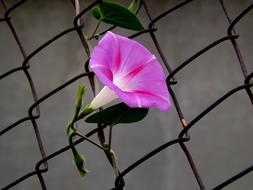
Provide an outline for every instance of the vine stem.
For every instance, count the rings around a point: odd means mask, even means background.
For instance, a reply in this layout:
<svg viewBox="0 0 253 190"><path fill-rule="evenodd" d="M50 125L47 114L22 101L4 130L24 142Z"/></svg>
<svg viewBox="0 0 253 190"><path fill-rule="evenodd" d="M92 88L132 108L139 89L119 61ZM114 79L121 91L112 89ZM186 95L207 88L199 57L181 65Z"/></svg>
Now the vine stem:
<svg viewBox="0 0 253 190"><path fill-rule="evenodd" d="M80 38L85 50L88 57L90 57L90 45L87 41L87 39L84 35L81 30L77 30L78 33ZM77 17L80 13L80 5L79 0L71 0L75 7L75 14ZM77 23L80 27L81 23L81 18L79 18Z"/></svg>
<svg viewBox="0 0 253 190"><path fill-rule="evenodd" d="M101 18L97 23L94 30L92 34L88 39L89 40L93 39L96 35L95 35L102 21Z"/></svg>
<svg viewBox="0 0 253 190"><path fill-rule="evenodd" d="M75 11L76 17L80 12L80 5L79 0L75 0ZM80 25L81 24L80 19L78 21L78 25Z"/></svg>
<svg viewBox="0 0 253 190"><path fill-rule="evenodd" d="M119 172L116 160L116 156L114 152L110 149L108 149L108 145L105 144L104 134L103 130L99 132L98 133L98 138L106 156L109 162L113 168L115 175L118 176L120 172ZM90 45L88 41L86 41L90 39L87 39L81 30L77 30L78 34L86 52L87 56L90 57ZM71 0L72 4L74 4L76 17L77 16L80 14L80 5L79 0ZM89 79L92 89L94 96L95 94L94 77L89 77ZM80 17L77 23L78 24L84 24L79 22L81 22L81 18ZM98 28L100 23L98 23L95 29L95 33L94 31L95 34L97 29ZM77 119L79 120L83 118L84 117L80 118L78 115ZM99 127L100 127L99 123L98 126Z"/></svg>
<svg viewBox="0 0 253 190"><path fill-rule="evenodd" d="M92 144L103 150L107 150L107 149L94 141L82 134L78 132L75 132L76 135L83 138Z"/></svg>

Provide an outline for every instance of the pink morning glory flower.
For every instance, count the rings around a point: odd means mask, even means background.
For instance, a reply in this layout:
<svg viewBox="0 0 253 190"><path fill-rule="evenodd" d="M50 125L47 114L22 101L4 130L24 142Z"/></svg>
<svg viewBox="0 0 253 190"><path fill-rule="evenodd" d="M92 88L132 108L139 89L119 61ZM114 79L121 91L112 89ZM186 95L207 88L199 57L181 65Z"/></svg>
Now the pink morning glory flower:
<svg viewBox="0 0 253 190"><path fill-rule="evenodd" d="M169 109L171 105L170 100L170 96L166 85L165 78L162 68L155 56L139 43L135 41L108 31L91 53L90 66L98 78L105 86L93 100L90 105L90 108L94 109L94 110L118 98L130 107L137 107L144 108L155 107L163 111L165 111Z"/></svg>

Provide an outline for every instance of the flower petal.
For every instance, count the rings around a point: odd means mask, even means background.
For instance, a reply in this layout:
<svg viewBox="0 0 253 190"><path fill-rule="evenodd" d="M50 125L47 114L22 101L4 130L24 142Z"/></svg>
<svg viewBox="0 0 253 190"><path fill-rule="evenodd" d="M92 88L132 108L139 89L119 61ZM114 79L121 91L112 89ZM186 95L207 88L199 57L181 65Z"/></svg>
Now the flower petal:
<svg viewBox="0 0 253 190"><path fill-rule="evenodd" d="M90 108L92 108L94 110L99 109L97 108L101 107L106 104L109 103L114 100L118 98L114 92L109 88L106 85L93 100L90 104Z"/></svg>
<svg viewBox="0 0 253 190"><path fill-rule="evenodd" d="M163 111L168 110L171 105L169 99L169 94L165 80L165 77L161 66L153 54L140 44L135 41L119 35L117 35L111 32L107 32L105 36L101 40L92 53L90 63L91 68L103 84L107 86L124 102L131 107L150 107L154 106Z"/></svg>

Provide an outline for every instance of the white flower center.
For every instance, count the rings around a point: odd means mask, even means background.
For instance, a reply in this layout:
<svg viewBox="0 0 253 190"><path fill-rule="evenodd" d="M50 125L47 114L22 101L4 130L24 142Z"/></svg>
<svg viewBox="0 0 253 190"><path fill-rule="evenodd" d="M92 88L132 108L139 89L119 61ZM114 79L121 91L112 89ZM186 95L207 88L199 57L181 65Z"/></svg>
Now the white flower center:
<svg viewBox="0 0 253 190"><path fill-rule="evenodd" d="M109 87L105 86L96 96L92 101L90 105L90 109L91 108L95 110L109 103L118 98L117 96Z"/></svg>

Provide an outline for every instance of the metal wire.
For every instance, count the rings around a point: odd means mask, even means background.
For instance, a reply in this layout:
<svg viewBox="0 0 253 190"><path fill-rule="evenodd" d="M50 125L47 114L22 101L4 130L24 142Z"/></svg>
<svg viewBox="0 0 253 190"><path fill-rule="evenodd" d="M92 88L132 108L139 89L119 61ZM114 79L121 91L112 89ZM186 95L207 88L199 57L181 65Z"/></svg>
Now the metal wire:
<svg viewBox="0 0 253 190"><path fill-rule="evenodd" d="M144 0L140 1L150 21L147 28L128 37L134 38L140 35L149 35L151 38L165 66L169 73L167 77L167 85L176 108L178 117L182 125L182 129L176 138L169 141L159 146L136 161L121 172L115 180L113 190L123 190L125 183L123 177L134 170L134 169L162 151L174 145L179 144L185 155L201 190L206 189L192 156L185 143L191 139L189 132L200 120L217 107L222 105L222 103L239 91L245 90L253 106L253 97L251 89L253 85L251 81L253 73L249 73L240 50L239 46L236 41L239 37L236 32L235 27L253 8L253 3L232 20L230 17L225 4L223 0L219 0L223 12L228 21L229 25L227 29L227 35L212 42L181 63L178 67L174 68L167 62L166 57L156 37L155 33L157 30L155 24L166 17L192 2L192 0L186 0L179 3L165 11L156 17L152 19L147 3ZM190 67L195 59L202 55L211 49L227 41L230 41L235 50L241 70L245 79L240 85L232 89L219 98L200 113L188 123L184 115L173 89L173 85L178 84L175 76L178 72L182 71L186 66ZM42 97L38 100L37 91L30 72L30 60L57 40L70 33L76 32L80 39L80 43L82 44L89 60L89 53L86 41L82 31L83 24L79 24L79 20L96 5L101 1L96 0L77 14L73 21L74 26L67 29L50 39L27 56L25 49L11 20L11 14L14 14L15 10L20 8L29 0L23 0L19 1L9 8L5 4L4 0L0 0L5 11L4 18L0 18L1 23L6 22L24 59L23 63L20 66L7 71L0 75L0 80L7 80L9 75L13 75L18 72L22 72L26 76L34 101L28 111L28 115L16 121L0 130L0 137L8 132L15 132L15 129L25 122L31 122L35 133L41 158L34 167L34 171L31 171L1 188L4 190L9 189L33 176L37 176L40 182L41 188L44 190L48 189L41 174L47 172L49 168L47 164L48 160L55 159L63 153L70 150L70 144L63 147L49 155L45 154L43 140L41 137L39 127L36 121L40 116L40 104L48 100L49 98L81 78L87 77L95 95L94 73L90 72L88 67L89 61L85 63L85 73L80 74L67 81ZM238 173L233 176L229 176L226 180L219 184L214 185L213 189L217 190L225 187L242 177L250 173L253 169L253 164L245 169L241 169ZM102 144L104 137L103 131L106 126L98 126L98 128L92 130L85 135L86 139L93 135L97 134ZM74 142L74 145L85 142L85 138L82 137ZM111 157L107 155L108 160L112 164ZM116 27L114 26L108 29L110 30Z"/></svg>

